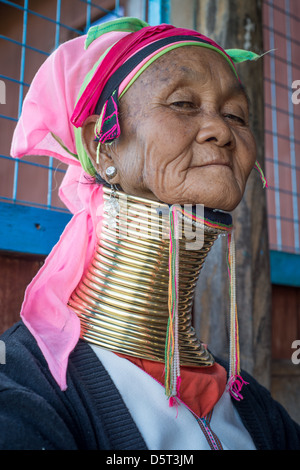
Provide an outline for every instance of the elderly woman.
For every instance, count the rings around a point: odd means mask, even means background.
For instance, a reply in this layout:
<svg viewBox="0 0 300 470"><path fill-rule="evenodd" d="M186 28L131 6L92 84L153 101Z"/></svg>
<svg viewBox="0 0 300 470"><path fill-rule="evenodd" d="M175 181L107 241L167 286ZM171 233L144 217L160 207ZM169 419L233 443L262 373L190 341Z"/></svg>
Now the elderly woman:
<svg viewBox="0 0 300 470"><path fill-rule="evenodd" d="M249 105L233 63L257 57L251 53L237 50L225 51L216 43L197 32L166 25L151 27L138 19L124 18L91 29L87 35L65 43L56 50L39 70L27 95L12 145L12 155L18 158L28 154L53 156L70 165L60 190L61 198L74 215L40 271L27 289L21 313L22 320L3 335L8 359L0 372L0 441L2 449L149 449L153 450L242 449L296 449L300 447L300 429L287 414L253 378L240 371L235 291L234 242L230 212L240 203L249 174L256 163L255 142L249 126ZM215 239L222 234L228 237L228 256L230 280L230 356L228 365L220 362L195 335L191 315L194 289L200 269Z"/></svg>

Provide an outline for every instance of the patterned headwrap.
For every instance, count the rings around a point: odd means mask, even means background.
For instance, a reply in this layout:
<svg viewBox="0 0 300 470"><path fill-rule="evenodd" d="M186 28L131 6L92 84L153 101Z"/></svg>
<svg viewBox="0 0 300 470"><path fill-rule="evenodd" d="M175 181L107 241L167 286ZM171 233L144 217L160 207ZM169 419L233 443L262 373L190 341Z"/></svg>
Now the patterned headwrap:
<svg viewBox="0 0 300 470"><path fill-rule="evenodd" d="M95 113L100 115L94 132L100 143L114 141L120 133L118 118L118 102L131 84L156 59L173 48L188 45L196 45L213 49L222 55L236 75L234 63L258 58L254 53L236 50L225 51L213 41L197 32L168 25L150 26L136 18L123 18L91 28L88 34L62 44L45 62L37 73L25 98L21 115L14 134L11 151L12 156L20 158L26 155L44 155L57 158L69 166L59 191L62 200L74 215L38 273L26 290L21 312L22 319L37 341L56 381L63 390L67 388L66 375L69 354L77 344L80 334L80 323L78 317L67 305L71 294L79 282L92 257L96 243L96 229L102 221L103 195L102 185L81 184L87 182L87 177L95 174L95 170L83 146L81 138L81 127L88 116Z"/></svg>

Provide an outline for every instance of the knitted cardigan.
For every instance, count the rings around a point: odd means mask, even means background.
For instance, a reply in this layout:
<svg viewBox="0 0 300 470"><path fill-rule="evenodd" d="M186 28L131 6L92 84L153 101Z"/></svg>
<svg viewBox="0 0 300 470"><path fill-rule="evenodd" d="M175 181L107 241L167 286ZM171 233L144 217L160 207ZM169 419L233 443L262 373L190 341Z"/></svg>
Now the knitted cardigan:
<svg viewBox="0 0 300 470"><path fill-rule="evenodd" d="M53 450L74 450L89 449L112 450L147 450L146 445L115 385L89 345L80 339L70 357L67 375L68 390L62 392L50 373L46 362L35 340L23 323L19 322L0 337L5 344L6 354L5 364L0 364L0 450L36 450L40 449ZM273 400L267 390L261 386L248 374L243 373L243 377L250 384L243 388L244 399L239 402L232 400L244 424L251 436L258 450L300 450L300 427L291 419L282 406Z"/></svg>

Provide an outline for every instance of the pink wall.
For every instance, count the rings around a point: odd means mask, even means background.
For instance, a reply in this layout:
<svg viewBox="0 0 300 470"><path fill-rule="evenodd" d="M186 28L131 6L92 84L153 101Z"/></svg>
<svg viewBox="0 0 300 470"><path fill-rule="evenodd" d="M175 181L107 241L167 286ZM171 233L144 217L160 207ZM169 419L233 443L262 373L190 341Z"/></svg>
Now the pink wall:
<svg viewBox="0 0 300 470"><path fill-rule="evenodd" d="M300 79L300 2L296 0L274 0L273 2L265 0L264 5L264 51L273 48L277 49L264 57L265 71L265 141L266 175L269 185L267 196L269 219L269 228L270 248L289 252L300 253L299 248L300 187L300 105L292 104L292 82ZM290 16L286 9L290 6Z"/></svg>

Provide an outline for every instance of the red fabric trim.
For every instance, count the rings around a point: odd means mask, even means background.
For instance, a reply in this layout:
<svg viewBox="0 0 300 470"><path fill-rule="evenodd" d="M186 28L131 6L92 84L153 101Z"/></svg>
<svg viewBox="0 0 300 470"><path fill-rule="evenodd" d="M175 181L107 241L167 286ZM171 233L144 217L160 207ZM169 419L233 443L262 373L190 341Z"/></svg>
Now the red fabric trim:
<svg viewBox="0 0 300 470"><path fill-rule="evenodd" d="M216 363L210 367L193 367L181 366L181 383L179 393L180 400L200 418L205 417L214 407L224 393L227 381L227 374L225 369L220 365ZM164 383L164 371L165 365L162 363L136 358L118 353L118 356L123 357L139 367L163 385Z"/></svg>

